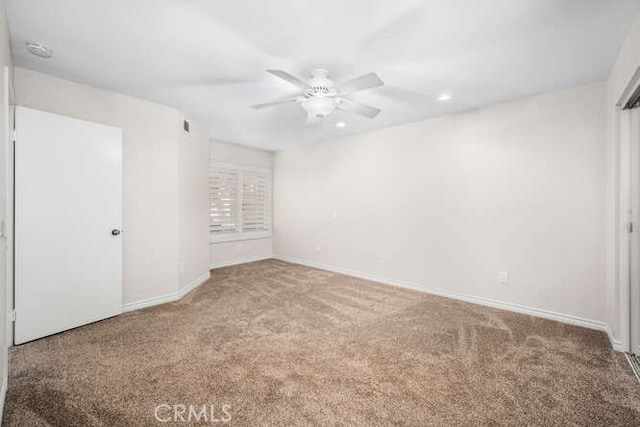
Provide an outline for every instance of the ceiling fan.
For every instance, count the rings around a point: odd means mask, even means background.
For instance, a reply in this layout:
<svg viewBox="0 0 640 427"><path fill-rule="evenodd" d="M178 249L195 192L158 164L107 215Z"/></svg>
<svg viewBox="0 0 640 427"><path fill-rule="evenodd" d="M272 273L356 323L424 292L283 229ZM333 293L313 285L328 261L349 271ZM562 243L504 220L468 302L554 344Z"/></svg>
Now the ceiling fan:
<svg viewBox="0 0 640 427"><path fill-rule="evenodd" d="M251 108L259 109L292 102L298 102L308 114L306 124L317 124L336 109L342 110L358 114L371 119L378 115L381 110L358 102L348 97L352 93L377 87L384 86L383 82L377 74L370 73L336 85L330 78L327 70L318 68L311 71L311 78L306 82L282 70L266 70L270 73L300 88L302 92L297 95L284 99L272 102L254 105Z"/></svg>

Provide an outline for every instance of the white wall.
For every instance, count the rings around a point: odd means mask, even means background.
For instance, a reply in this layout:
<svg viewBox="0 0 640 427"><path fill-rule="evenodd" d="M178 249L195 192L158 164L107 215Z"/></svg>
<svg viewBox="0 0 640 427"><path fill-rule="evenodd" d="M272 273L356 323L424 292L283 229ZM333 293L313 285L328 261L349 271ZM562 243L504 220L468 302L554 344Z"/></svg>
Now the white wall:
<svg viewBox="0 0 640 427"><path fill-rule="evenodd" d="M181 289L199 281L209 276L209 260L208 211L209 207L208 192L209 139L208 132L190 119L190 134L182 132L180 143L180 281Z"/></svg>
<svg viewBox="0 0 640 427"><path fill-rule="evenodd" d="M182 128L182 119L179 112L171 108L115 93L60 79L20 68L15 68L15 90L17 104L24 106L123 128L123 303L128 304L174 293L179 290L180 228L180 187L188 187L184 175L181 185L180 169ZM192 153L184 151L185 156L190 157Z"/></svg>
<svg viewBox="0 0 640 427"><path fill-rule="evenodd" d="M5 90L2 71L5 66L9 67L9 71L12 72L12 64L7 23L6 20L4 0L0 0L0 144L3 144L0 148L0 218L4 218L8 202L6 182L6 168L7 154L4 147L5 143L5 137L10 125L7 121L9 113L4 99L8 95ZM7 241L0 238L0 378L2 382L0 390L0 415L1 417L7 385L8 358L7 349L9 344L7 334L8 325L6 308L8 291L6 278L7 268L6 262L7 248Z"/></svg>
<svg viewBox="0 0 640 427"><path fill-rule="evenodd" d="M222 242L211 243L210 248L210 267L212 268L263 259L271 258L273 253L273 241L271 237L265 239L245 240L233 242ZM210 158L214 161L232 163L243 165L272 169L273 159L273 154L272 152L212 141L210 147Z"/></svg>
<svg viewBox="0 0 640 427"><path fill-rule="evenodd" d="M250 166L271 169L273 164L273 152L246 147L232 144L211 141L210 146L210 156L212 160L222 162L235 163Z"/></svg>
<svg viewBox="0 0 640 427"><path fill-rule="evenodd" d="M370 275L390 281L512 303L594 321L598 326L605 318L604 293L604 173L605 84L597 83L483 108L479 110L433 119L283 152L276 153L274 167L275 255ZM497 283L500 270L509 271L512 283L505 285Z"/></svg>
<svg viewBox="0 0 640 427"><path fill-rule="evenodd" d="M620 157L618 139L618 117L616 113L616 105L631 82L635 74L640 68L640 15L639 13L613 66L607 85L606 113L607 121L607 136L604 156L606 165L606 295L607 322L610 326L615 341L619 342L620 348L625 348L628 340L627 295L628 290L627 285L618 275L621 259L619 251L620 239L620 231L626 227L626 223L618 220L620 216L618 191L620 167Z"/></svg>

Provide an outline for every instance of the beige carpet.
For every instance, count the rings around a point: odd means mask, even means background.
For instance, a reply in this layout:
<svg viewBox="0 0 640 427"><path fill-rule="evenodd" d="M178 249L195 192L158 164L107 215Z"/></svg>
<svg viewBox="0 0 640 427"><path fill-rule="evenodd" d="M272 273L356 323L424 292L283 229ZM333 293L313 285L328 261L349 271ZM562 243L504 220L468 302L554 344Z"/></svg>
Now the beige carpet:
<svg viewBox="0 0 640 427"><path fill-rule="evenodd" d="M221 405L228 404L232 425L608 425L640 425L640 387L623 356L612 351L603 333L397 288L273 260L214 270L211 280L178 302L133 312L14 348L11 352L10 377L4 419L6 426L47 425L69 426L80 425L171 425L155 420L155 408L162 420L179 413L177 425L187 425L180 421L183 407L214 409L214 419L226 417Z"/></svg>

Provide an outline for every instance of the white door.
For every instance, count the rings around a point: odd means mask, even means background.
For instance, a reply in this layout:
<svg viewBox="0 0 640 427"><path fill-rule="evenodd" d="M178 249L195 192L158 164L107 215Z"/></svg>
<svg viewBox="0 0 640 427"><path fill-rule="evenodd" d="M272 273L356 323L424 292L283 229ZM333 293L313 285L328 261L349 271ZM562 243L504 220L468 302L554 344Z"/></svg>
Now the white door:
<svg viewBox="0 0 640 427"><path fill-rule="evenodd" d="M121 261L122 257L121 216L121 188L122 138L120 129L21 107L16 107L15 181L15 306L16 310L15 343L19 344L119 314L121 310Z"/></svg>

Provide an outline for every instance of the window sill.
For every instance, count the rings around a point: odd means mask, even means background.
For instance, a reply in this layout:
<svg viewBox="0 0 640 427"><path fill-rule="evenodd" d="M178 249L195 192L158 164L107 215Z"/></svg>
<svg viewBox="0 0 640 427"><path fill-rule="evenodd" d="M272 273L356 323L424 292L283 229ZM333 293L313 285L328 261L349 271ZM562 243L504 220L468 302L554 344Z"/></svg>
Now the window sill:
<svg viewBox="0 0 640 427"><path fill-rule="evenodd" d="M268 239L272 238L271 232L256 232L254 233L242 233L219 235L210 235L209 238L210 243L220 243L251 240Z"/></svg>

